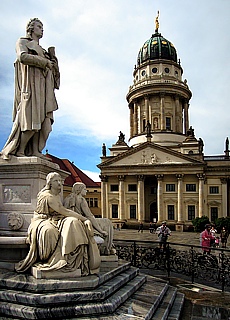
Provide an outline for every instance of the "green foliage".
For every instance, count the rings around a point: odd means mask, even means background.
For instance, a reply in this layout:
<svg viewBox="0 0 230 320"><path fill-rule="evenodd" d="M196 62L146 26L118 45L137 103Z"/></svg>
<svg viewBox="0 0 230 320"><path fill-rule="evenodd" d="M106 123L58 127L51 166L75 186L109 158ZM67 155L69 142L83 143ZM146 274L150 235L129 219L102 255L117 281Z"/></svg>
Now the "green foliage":
<svg viewBox="0 0 230 320"><path fill-rule="evenodd" d="M215 225L218 231L218 234L224 225L228 230L230 233L230 217L220 217L222 218L217 218L215 221Z"/></svg>
<svg viewBox="0 0 230 320"><path fill-rule="evenodd" d="M210 223L209 218L206 216L202 216L201 218L197 217L194 219L192 221L194 228L195 232L200 232L204 230L205 229L205 225Z"/></svg>

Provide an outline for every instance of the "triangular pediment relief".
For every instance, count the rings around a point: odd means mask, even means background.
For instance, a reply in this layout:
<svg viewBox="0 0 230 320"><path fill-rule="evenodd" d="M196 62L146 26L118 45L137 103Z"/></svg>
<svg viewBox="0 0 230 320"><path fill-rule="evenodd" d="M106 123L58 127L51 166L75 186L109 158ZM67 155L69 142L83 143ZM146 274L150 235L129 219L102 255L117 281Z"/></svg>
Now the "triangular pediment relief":
<svg viewBox="0 0 230 320"><path fill-rule="evenodd" d="M109 160L106 164L110 166L123 166L127 165L128 166L133 165L131 166L140 165L159 165L190 164L196 162L196 163L200 161L195 161L187 156L167 148L150 143L149 144L145 144L145 146L139 147L134 148L115 157L110 161Z"/></svg>
<svg viewBox="0 0 230 320"><path fill-rule="evenodd" d="M198 204L198 202L196 198L190 198L184 201L184 203L188 205L189 204L194 204L194 203Z"/></svg>

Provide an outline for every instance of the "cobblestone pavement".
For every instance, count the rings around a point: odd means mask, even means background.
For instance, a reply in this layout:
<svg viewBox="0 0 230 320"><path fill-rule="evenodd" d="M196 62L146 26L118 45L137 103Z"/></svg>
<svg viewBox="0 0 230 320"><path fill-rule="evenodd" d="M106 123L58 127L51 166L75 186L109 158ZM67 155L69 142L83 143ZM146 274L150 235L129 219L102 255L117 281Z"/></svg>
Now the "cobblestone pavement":
<svg viewBox="0 0 230 320"><path fill-rule="evenodd" d="M143 241L141 240L154 241L158 241L158 238L156 233L150 233L149 230L143 230L143 233L139 232L137 231L139 230L127 229L121 229L120 231L116 230L114 230L114 240L138 240ZM168 242L180 244L192 245L196 245L199 246L200 244L200 233L192 232L183 232L173 231L172 230L171 235L168 239ZM227 245L227 249L230 249L230 238L229 236Z"/></svg>

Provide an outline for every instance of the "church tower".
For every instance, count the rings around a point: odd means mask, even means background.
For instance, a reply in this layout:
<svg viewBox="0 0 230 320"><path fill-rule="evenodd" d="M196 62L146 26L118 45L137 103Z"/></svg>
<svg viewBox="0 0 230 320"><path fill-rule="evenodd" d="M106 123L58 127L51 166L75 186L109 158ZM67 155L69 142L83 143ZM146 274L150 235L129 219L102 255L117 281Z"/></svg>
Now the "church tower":
<svg viewBox="0 0 230 320"><path fill-rule="evenodd" d="M189 104L192 94L188 87L186 80L182 81L183 70L177 56L177 52L173 44L159 33L159 11L155 23L156 23L155 32L143 45L139 51L133 74L133 83L130 87L127 95L127 99L130 111L130 133L129 146L135 146L146 141L147 128L151 134L151 141L158 144L166 146L174 146L183 141L186 134L189 129L189 116L188 114Z"/></svg>
<svg viewBox="0 0 230 320"><path fill-rule="evenodd" d="M213 222L218 218L230 215L230 206L229 145L227 141L225 154L217 156L205 156L203 152L203 142L201 138L197 139L193 129L189 122L189 102L192 95L186 80L182 80L183 70L174 45L159 33L159 12L156 21L155 33L143 45L139 51L136 64L133 73L133 83L130 87L126 97L130 113L130 136L127 144L125 140L125 135L121 132L116 143L109 148L111 154L106 156L106 146L103 144L101 162L98 167L101 171L101 200L102 216L111 219L114 225L136 225L140 222L147 222L152 221L159 224L166 219L175 230L185 230L191 228L193 219L205 215Z"/></svg>

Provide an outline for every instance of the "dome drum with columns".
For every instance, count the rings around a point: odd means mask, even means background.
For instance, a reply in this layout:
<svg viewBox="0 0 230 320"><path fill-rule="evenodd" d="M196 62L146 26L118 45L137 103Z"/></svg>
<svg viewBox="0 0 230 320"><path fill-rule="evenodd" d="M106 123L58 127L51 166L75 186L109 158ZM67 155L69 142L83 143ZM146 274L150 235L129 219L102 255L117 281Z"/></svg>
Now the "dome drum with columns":
<svg viewBox="0 0 230 320"><path fill-rule="evenodd" d="M125 143L125 136L121 131L118 141L110 147L110 155L106 157L106 146L103 144L103 155L98 167L101 171L101 196L102 216L111 219L115 226L125 224L138 225L140 221L147 223L151 221L159 223L165 220L172 226L179 230L191 227L193 219L205 215L212 221L221 217L230 216L230 168L229 143L227 139L224 155L216 156L204 156L203 150L204 144L201 138L197 139L194 130L189 123L189 102L192 96L186 81L182 79L183 71L174 46L157 31L160 29L157 15L155 33L147 40L139 51L136 65L133 72L133 83L130 87L126 97L130 113L130 132L129 143Z"/></svg>
<svg viewBox="0 0 230 320"><path fill-rule="evenodd" d="M152 35L150 39L146 41L140 50L138 55L137 62L133 74L133 84L129 89L127 96L127 100L129 104L130 114L130 145L135 146L143 142L143 135L145 135L145 128L148 121L151 125L152 141L158 143L164 144L169 142L173 145L184 141L184 136L180 136L187 132L189 128L188 110L189 106L189 101L192 95L188 87L187 82L182 80L183 69L177 59L177 53L175 48L171 42L166 39L158 32L159 24L157 19L156 28L156 32Z"/></svg>

